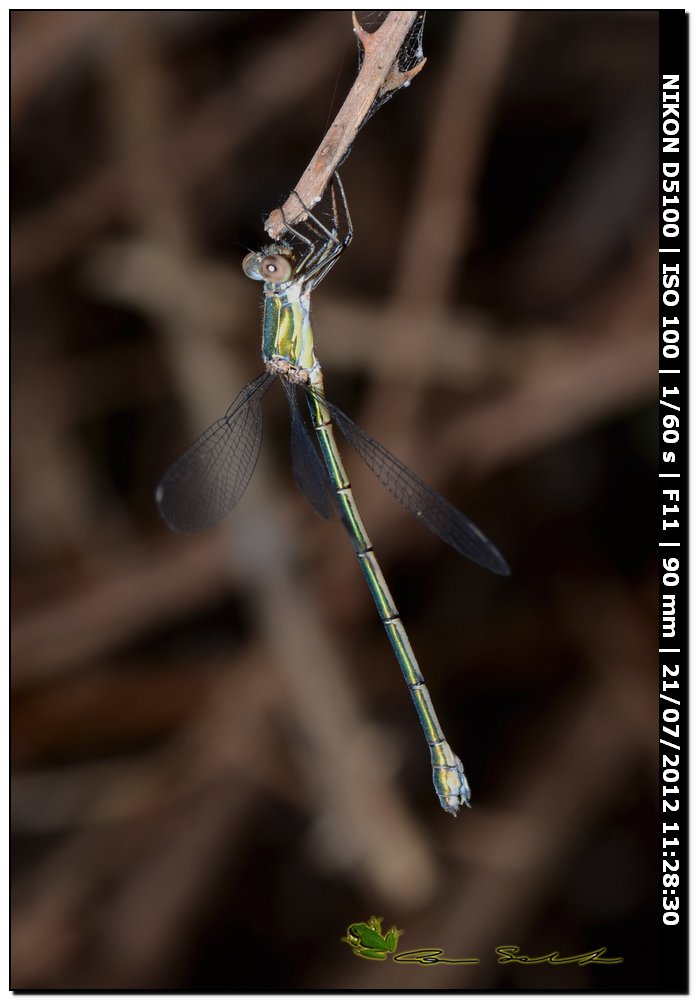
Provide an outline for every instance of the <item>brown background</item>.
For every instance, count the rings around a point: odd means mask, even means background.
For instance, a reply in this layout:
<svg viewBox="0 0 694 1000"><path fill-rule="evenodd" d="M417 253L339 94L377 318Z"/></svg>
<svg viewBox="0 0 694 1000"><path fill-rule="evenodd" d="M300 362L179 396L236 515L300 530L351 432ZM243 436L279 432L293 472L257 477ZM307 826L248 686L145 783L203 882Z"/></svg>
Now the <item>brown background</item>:
<svg viewBox="0 0 694 1000"><path fill-rule="evenodd" d="M465 761L475 807L454 821L435 802L424 744L405 688L339 523L321 524L290 480L286 405L279 391L266 398L266 437L250 491L222 527L194 539L171 536L157 516L152 491L165 468L260 369L259 290L239 272L245 250L263 243L262 217L285 198L355 75L354 38L345 12L41 12L12 14L13 732L14 988L243 990L436 988L632 990L656 985L656 705L657 563L653 546L656 440L657 14L635 12L431 13L426 24L424 72L366 125L342 171L357 235L316 297L314 321L329 395L475 520L508 557L514 575L497 579L461 559L409 519L351 454L345 454L357 495L449 738ZM478 968L418 968L358 960L340 940L348 924L374 914L405 930L400 947L440 946L451 956L480 956ZM534 956L556 949L569 955L604 946L623 966L499 967L492 949L506 943Z"/></svg>

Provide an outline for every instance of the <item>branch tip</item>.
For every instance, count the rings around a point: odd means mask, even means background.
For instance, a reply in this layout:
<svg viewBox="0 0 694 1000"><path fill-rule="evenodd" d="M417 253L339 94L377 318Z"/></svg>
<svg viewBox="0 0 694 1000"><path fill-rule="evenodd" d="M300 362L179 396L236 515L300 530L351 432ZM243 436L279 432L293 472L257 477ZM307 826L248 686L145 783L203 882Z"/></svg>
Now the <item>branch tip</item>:
<svg viewBox="0 0 694 1000"><path fill-rule="evenodd" d="M371 39L372 35L363 28L356 16L356 11L352 10L352 15L353 29L363 47L366 51L367 45L367 40ZM372 34L376 35L377 31Z"/></svg>
<svg viewBox="0 0 694 1000"><path fill-rule="evenodd" d="M379 92L379 98L389 93L393 93L402 87L409 86L410 82L423 68L427 60L424 56L421 61L417 65L406 71L399 70L396 66L393 66L384 81Z"/></svg>

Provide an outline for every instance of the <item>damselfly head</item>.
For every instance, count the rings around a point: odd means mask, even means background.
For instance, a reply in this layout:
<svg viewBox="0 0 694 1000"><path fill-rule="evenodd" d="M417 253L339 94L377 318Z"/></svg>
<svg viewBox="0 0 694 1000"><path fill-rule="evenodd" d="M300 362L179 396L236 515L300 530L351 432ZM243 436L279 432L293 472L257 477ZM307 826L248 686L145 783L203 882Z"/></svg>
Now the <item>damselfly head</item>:
<svg viewBox="0 0 694 1000"><path fill-rule="evenodd" d="M280 284L290 280L294 272L294 255L290 248L281 244L273 244L261 252L251 253L245 257L242 265L244 273L251 279L272 283Z"/></svg>

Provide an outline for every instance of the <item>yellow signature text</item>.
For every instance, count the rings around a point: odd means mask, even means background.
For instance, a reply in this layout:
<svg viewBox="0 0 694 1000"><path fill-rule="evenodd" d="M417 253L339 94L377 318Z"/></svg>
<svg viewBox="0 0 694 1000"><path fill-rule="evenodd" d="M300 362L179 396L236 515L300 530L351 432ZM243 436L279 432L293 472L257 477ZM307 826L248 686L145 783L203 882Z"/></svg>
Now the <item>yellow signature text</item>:
<svg viewBox="0 0 694 1000"><path fill-rule="evenodd" d="M443 957L443 949L427 948L422 948L409 951L397 953L392 960L396 962L418 964L423 965L446 964L479 964L479 958L449 958Z"/></svg>
<svg viewBox="0 0 694 1000"><path fill-rule="evenodd" d="M604 947L577 955L562 957L558 951L551 952L544 955L532 957L520 953L520 949L516 946L500 946L495 949L498 964L513 964L536 965L542 964L553 965L564 965L575 964L581 966L593 964L609 965L623 963L624 959L620 957L603 957L608 948Z"/></svg>

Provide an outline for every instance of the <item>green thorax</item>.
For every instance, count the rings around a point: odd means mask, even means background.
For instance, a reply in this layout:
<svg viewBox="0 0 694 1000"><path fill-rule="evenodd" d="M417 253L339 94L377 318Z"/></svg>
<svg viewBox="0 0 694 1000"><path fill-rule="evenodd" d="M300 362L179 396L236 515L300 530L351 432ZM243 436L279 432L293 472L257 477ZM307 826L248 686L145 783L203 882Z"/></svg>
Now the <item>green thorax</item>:
<svg viewBox="0 0 694 1000"><path fill-rule="evenodd" d="M312 369L315 364L313 333L310 320L308 295L302 293L299 283L293 283L285 290L280 292L275 290L277 286L266 287L264 303L262 355L265 361L280 358L295 366L308 370Z"/></svg>

